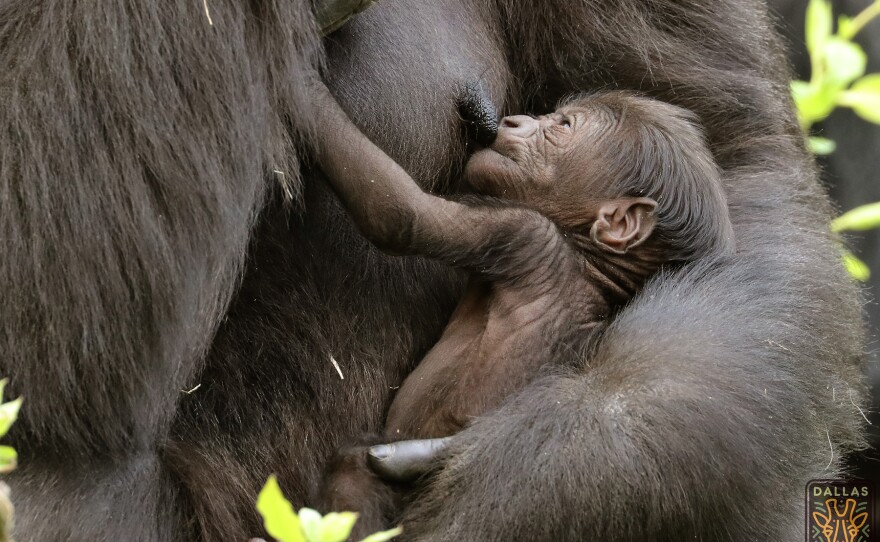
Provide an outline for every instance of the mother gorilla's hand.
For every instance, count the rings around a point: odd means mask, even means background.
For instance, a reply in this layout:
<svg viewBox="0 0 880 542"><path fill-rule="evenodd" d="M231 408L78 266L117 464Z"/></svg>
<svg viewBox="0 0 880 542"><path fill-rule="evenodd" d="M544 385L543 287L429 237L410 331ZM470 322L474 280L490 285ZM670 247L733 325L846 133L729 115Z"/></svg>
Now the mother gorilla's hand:
<svg viewBox="0 0 880 542"><path fill-rule="evenodd" d="M368 454L368 462L372 470L378 475L387 481L402 482L412 481L436 468L439 462L446 457L449 446L455 437L401 441L370 447Z"/></svg>

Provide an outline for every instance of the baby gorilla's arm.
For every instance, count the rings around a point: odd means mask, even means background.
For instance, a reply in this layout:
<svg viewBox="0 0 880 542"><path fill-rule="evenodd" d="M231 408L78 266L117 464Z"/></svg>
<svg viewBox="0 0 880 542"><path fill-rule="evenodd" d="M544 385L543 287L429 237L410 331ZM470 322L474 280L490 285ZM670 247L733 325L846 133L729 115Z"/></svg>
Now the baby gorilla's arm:
<svg viewBox="0 0 880 542"><path fill-rule="evenodd" d="M444 199L424 192L401 167L371 141L354 125L323 83L316 83L315 90L318 115L316 149L319 162L330 183L363 234L381 249L395 253L422 255L442 260L449 264L504 276L525 271L524 261L538 259L533 254L546 252L558 235L556 228L544 217L534 212L523 209L468 205Z"/></svg>
<svg viewBox="0 0 880 542"><path fill-rule="evenodd" d="M428 209L441 203L440 199L425 193L401 167L374 144L354 125L323 83L317 83L315 100L318 107L316 148L318 160L332 187L363 234L380 248L395 252L421 252L413 235L418 215L426 215Z"/></svg>

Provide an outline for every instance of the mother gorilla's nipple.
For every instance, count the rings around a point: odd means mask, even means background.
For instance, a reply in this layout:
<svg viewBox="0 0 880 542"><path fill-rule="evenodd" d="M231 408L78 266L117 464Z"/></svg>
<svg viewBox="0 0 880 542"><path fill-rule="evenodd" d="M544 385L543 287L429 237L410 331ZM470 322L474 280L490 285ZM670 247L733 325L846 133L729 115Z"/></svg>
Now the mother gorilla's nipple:
<svg viewBox="0 0 880 542"><path fill-rule="evenodd" d="M481 146L489 146L494 140L498 131L498 116L496 108L488 91L478 82L472 82L465 86L458 101L459 112L466 126L469 140L475 142Z"/></svg>

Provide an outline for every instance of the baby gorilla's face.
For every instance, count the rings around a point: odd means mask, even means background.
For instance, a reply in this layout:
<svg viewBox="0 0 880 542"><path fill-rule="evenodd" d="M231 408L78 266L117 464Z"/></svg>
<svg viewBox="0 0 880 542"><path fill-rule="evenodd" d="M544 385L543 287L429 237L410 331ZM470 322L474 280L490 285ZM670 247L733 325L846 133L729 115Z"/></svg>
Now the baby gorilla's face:
<svg viewBox="0 0 880 542"><path fill-rule="evenodd" d="M582 201L596 194L591 194L591 148L598 143L601 126L606 119L587 107L568 106L548 115L535 118L521 115L503 118L496 139L490 147L474 154L465 168L465 179L480 193L505 199L523 202L552 218L574 201Z"/></svg>

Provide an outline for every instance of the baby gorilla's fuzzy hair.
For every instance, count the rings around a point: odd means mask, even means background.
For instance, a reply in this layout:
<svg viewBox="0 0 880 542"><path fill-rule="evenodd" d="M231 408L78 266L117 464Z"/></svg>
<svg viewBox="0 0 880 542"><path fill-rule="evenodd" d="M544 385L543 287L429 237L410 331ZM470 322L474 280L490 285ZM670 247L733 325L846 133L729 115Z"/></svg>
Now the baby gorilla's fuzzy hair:
<svg viewBox="0 0 880 542"><path fill-rule="evenodd" d="M683 108L632 93L616 91L572 97L565 102L565 106L587 108L591 114L601 115L603 127L602 144L596 146L596 157L612 181L605 184L603 197L647 197L657 201L655 237L671 261L689 261L712 255L729 254L735 251L734 237L720 172L695 114Z"/></svg>

